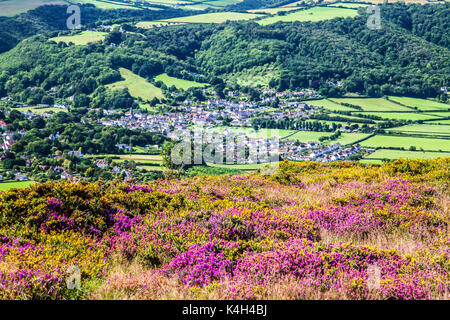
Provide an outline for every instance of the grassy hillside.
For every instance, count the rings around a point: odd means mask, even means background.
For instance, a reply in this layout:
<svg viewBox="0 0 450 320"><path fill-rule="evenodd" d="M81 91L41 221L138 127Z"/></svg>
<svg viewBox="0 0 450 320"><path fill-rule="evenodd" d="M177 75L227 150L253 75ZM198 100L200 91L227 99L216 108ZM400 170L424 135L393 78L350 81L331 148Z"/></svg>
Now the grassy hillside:
<svg viewBox="0 0 450 320"><path fill-rule="evenodd" d="M60 4L66 4L69 2L62 0L2 0L0 3L0 16L12 16L29 11L43 5L53 4L51 5Z"/></svg>
<svg viewBox="0 0 450 320"><path fill-rule="evenodd" d="M86 45L90 43L95 43L104 40L104 39L107 34L106 32L96 32L84 31L80 33L72 36L63 36L51 38L49 40L57 42L63 42L67 44L72 43L76 45Z"/></svg>
<svg viewBox="0 0 450 320"><path fill-rule="evenodd" d="M113 90L120 89L128 88L131 95L136 98L141 98L145 100L150 100L154 98L163 98L164 96L161 89L148 82L143 78L124 68L120 68L120 74L125 80L114 83L107 86L109 88Z"/></svg>
<svg viewBox="0 0 450 320"><path fill-rule="evenodd" d="M353 9L342 8L326 7L315 7L310 9L309 9L286 14L281 16L270 17L257 21L262 25L266 25L275 23L281 21L285 22L302 21L309 21L314 22L326 20L335 18L340 17L353 17L357 15L357 11Z"/></svg>
<svg viewBox="0 0 450 320"><path fill-rule="evenodd" d="M178 89L183 89L185 90L194 87L203 87L207 85L206 83L201 83L193 81L190 81L173 77L170 76L166 74L160 74L153 79L156 81L160 81L164 83L168 88L172 86L174 86Z"/></svg>
<svg viewBox="0 0 450 320"><path fill-rule="evenodd" d="M137 185L52 182L34 185L20 191L12 190L0 194L0 248L2 289L0 295L2 299L365 299L444 299L449 289L448 215L450 158L437 160L398 160L392 164L380 166L345 163L326 164L282 162L278 172L271 176L264 176L257 173L246 175L203 176L181 180L156 181L144 186ZM69 290L66 285L68 267L77 265L81 271L81 290ZM374 266L380 269L380 285L378 289L368 289L369 269Z"/></svg>

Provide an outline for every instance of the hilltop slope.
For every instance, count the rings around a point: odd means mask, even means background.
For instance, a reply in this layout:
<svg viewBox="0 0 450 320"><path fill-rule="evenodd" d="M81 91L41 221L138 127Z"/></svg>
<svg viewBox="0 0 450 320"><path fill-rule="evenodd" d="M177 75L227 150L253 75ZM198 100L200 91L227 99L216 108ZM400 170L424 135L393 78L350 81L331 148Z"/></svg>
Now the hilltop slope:
<svg viewBox="0 0 450 320"><path fill-rule="evenodd" d="M348 163L319 164L281 162L279 173L272 176L246 175L195 178L184 180L157 181L145 186L114 184L75 184L67 182L50 182L0 194L0 278L3 286L0 298L51 299L85 298L106 299L173 299L177 298L210 299L442 299L449 288L449 256L448 245L450 158L434 160L398 160L382 167ZM67 267L75 265L81 269L82 290L69 290L65 285ZM378 289L369 289L369 268L379 268L381 276Z"/></svg>

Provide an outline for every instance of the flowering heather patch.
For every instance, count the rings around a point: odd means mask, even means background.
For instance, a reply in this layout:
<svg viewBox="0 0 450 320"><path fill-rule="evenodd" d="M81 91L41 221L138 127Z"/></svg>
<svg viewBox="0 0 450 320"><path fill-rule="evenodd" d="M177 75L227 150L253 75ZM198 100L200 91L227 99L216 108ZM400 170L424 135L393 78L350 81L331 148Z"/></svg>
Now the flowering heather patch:
<svg viewBox="0 0 450 320"><path fill-rule="evenodd" d="M272 176L263 176L257 173L245 175L210 177L196 177L183 180L159 180L146 185L52 182L34 185L22 190L10 190L0 194L0 299L294 299L448 299L450 290L449 182L450 158L433 160L400 160L382 166L351 163L335 163L327 164L282 162L278 173ZM80 267L81 290L69 289L66 284L71 266ZM374 288L373 268L379 271Z"/></svg>

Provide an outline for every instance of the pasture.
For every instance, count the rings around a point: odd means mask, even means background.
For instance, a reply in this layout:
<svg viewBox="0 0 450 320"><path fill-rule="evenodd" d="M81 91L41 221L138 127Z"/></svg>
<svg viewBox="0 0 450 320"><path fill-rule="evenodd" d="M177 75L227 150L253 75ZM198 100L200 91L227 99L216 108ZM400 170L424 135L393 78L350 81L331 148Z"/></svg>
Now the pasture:
<svg viewBox="0 0 450 320"><path fill-rule="evenodd" d="M333 134L334 133L328 132L323 132L303 131L299 131L292 135L287 138L287 139L292 140L297 140L301 142L302 143L306 143L312 141L319 141L319 138L325 136L329 136Z"/></svg>
<svg viewBox="0 0 450 320"><path fill-rule="evenodd" d="M195 15L184 17L179 17L170 19L160 20L166 22L191 23L222 23L228 21L251 20L262 16L264 15L258 14L245 13L231 12L217 12L215 13L211 13Z"/></svg>
<svg viewBox="0 0 450 320"><path fill-rule="evenodd" d="M450 104L440 103L440 102L424 99L408 97L389 96L389 100L391 100L402 104L408 106L412 107L416 107L417 109L422 111L439 110L450 110Z"/></svg>
<svg viewBox="0 0 450 320"><path fill-rule="evenodd" d="M346 103L354 105L361 107L365 111L372 111L376 112L387 111L413 111L409 108L405 107L390 101L383 98L332 98L331 101L338 103Z"/></svg>
<svg viewBox="0 0 450 320"><path fill-rule="evenodd" d="M353 3L340 2L336 3L333 3L328 6L333 7L340 7L349 8L353 8L353 9L361 7L365 7L369 6L369 4L363 3Z"/></svg>
<svg viewBox="0 0 450 320"><path fill-rule="evenodd" d="M144 100L150 100L154 98L163 98L164 96L162 90L150 83L145 79L124 68L120 68L119 70L122 76L125 80L114 83L106 86L113 90L128 88L129 92L133 97L138 98L140 97Z"/></svg>
<svg viewBox="0 0 450 320"><path fill-rule="evenodd" d="M332 144L337 143L339 142L342 146L347 145L354 144L355 142L368 137L371 134L359 133L343 133L335 140L329 141L325 141L325 144Z"/></svg>
<svg viewBox="0 0 450 320"><path fill-rule="evenodd" d="M422 124L412 124L414 125L409 125L398 127L388 129L387 131L407 133L408 134L417 134L440 135L450 135L450 125L444 125Z"/></svg>
<svg viewBox="0 0 450 320"><path fill-rule="evenodd" d="M422 149L426 151L439 151L450 152L450 139L437 139L427 138L394 136L390 135L377 135L362 142L360 145L373 148L403 148L407 150L412 146L419 150Z"/></svg>
<svg viewBox="0 0 450 320"><path fill-rule="evenodd" d="M0 2L0 16L12 16L20 14L36 8L40 6L48 4L51 5L55 5L59 4L61 5L69 3L62 0L4 0Z"/></svg>
<svg viewBox="0 0 450 320"><path fill-rule="evenodd" d="M99 42L103 40L107 34L106 32L88 31L83 31L83 32L70 36L63 36L51 38L50 37L49 41L61 42L65 42L66 44L73 43L76 45L86 45L90 43L94 43Z"/></svg>
<svg viewBox="0 0 450 320"><path fill-rule="evenodd" d="M169 89L171 86L175 86L177 89L181 89L186 90L193 87L204 87L209 85L205 83L201 83L193 81L186 80L174 77L172 77L164 73L159 75L154 78L155 81L159 81L163 82Z"/></svg>
<svg viewBox="0 0 450 320"><path fill-rule="evenodd" d="M314 22L332 19L339 17L354 17L358 14L357 10L344 8L324 7L313 7L313 8L305 10L289 13L285 15L279 15L272 17L268 17L264 19L257 21L259 24L264 25L272 24L280 21L285 22L289 22L298 21L302 22L307 21Z"/></svg>
<svg viewBox="0 0 450 320"><path fill-rule="evenodd" d="M26 107L15 108L13 109L22 112L42 113L52 113L63 112L67 112L67 109L58 108L54 107L36 107L38 106L30 107Z"/></svg>
<svg viewBox="0 0 450 320"><path fill-rule="evenodd" d="M249 10L246 12L255 13L261 13L272 14L276 14L280 12L284 12L296 10L297 10L301 9L297 7L280 7L276 8L265 8Z"/></svg>
<svg viewBox="0 0 450 320"><path fill-rule="evenodd" d="M332 111L356 111L356 109L345 106L335 102L329 99L322 99L318 100L308 101L308 104L316 106L320 106L324 108L325 109Z"/></svg>
<svg viewBox="0 0 450 320"><path fill-rule="evenodd" d="M0 191L6 191L15 188L25 188L35 183L34 181L8 181L4 182L0 182Z"/></svg>
<svg viewBox="0 0 450 320"><path fill-rule="evenodd" d="M103 0L99 1L95 0L74 0L76 1L71 1L69 2L82 3L87 3L92 4L95 6L100 9L129 9L140 10L140 8L128 4L120 1L115 1Z"/></svg>
<svg viewBox="0 0 450 320"><path fill-rule="evenodd" d="M406 121L410 120L414 121L421 120L428 120L432 119L439 118L438 116L427 114L410 112L412 113L402 112L364 112L363 114L367 115L371 115L381 117L385 119L400 120L406 120Z"/></svg>
<svg viewBox="0 0 450 320"><path fill-rule="evenodd" d="M374 152L363 159L396 159L400 158L423 159L430 159L442 157L450 157L450 152L430 152L414 151L410 151L383 149L379 149Z"/></svg>

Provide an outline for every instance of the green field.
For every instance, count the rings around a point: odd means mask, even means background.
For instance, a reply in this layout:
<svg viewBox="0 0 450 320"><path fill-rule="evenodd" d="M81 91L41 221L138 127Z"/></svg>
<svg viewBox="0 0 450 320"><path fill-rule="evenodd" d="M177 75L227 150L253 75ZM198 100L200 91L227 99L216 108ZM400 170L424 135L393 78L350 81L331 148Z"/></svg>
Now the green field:
<svg viewBox="0 0 450 320"><path fill-rule="evenodd" d="M338 103L346 103L354 105L361 107L365 111L375 111L379 112L384 111L412 111L410 108L404 107L393 102L387 100L383 98L332 98L331 101Z"/></svg>
<svg viewBox="0 0 450 320"><path fill-rule="evenodd" d="M386 119L401 120L406 120L406 121L410 120L414 121L421 120L428 120L430 119L439 118L438 116L434 116L429 114L420 113L416 113L410 112L412 113L400 112L364 112L364 114L378 116Z"/></svg>
<svg viewBox="0 0 450 320"><path fill-rule="evenodd" d="M126 4L119 1L114 1L104 0L100 1L94 0L76 0L72 2L87 3L94 4L97 8L102 9L133 9L140 10L140 8L134 7L136 6Z"/></svg>
<svg viewBox="0 0 450 320"><path fill-rule="evenodd" d="M424 114L434 116L432 117L439 118L449 118L450 116L450 112L424 112Z"/></svg>
<svg viewBox="0 0 450 320"><path fill-rule="evenodd" d="M431 121L427 121L427 123L435 124L450 125L450 119L445 119L447 120L439 120Z"/></svg>
<svg viewBox="0 0 450 320"><path fill-rule="evenodd" d="M359 140L363 139L369 136L371 134L357 133L342 133L340 137L338 139L330 141L327 141L324 143L329 144L340 143L341 145L345 145L352 144Z"/></svg>
<svg viewBox="0 0 450 320"><path fill-rule="evenodd" d="M54 107L43 108L37 107L22 107L18 108L14 108L14 110L17 110L21 112L25 112L42 113L48 113L67 112L67 109L63 109Z"/></svg>
<svg viewBox="0 0 450 320"><path fill-rule="evenodd" d="M303 131L300 131L286 139L293 140L297 140L301 142L302 143L306 143L312 141L318 141L320 137L325 136L329 136L333 134L334 133L326 132L321 132Z"/></svg>
<svg viewBox="0 0 450 320"><path fill-rule="evenodd" d="M0 191L6 191L13 188L25 188L35 183L34 181L10 181L6 182L0 182Z"/></svg>
<svg viewBox="0 0 450 320"><path fill-rule="evenodd" d="M4 0L0 2L0 16L13 16L18 14L23 13L36 8L39 6L48 4L54 5L59 4L63 5L69 3L62 0Z"/></svg>
<svg viewBox="0 0 450 320"><path fill-rule="evenodd" d="M272 24L280 21L284 22L303 21L309 21L314 22L326 20L335 18L340 17L354 17L358 14L357 10L344 8L324 7L315 7L306 10L298 11L281 16L268 17L264 19L258 21L259 24L264 25Z"/></svg>
<svg viewBox="0 0 450 320"><path fill-rule="evenodd" d="M185 80L173 77L170 76L164 73L159 75L154 78L155 81L159 81L163 82L169 89L171 86L175 86L178 89L182 89L186 90L192 87L203 87L209 85L205 83L201 83L193 81Z"/></svg>
<svg viewBox="0 0 450 320"><path fill-rule="evenodd" d="M80 33L72 36L62 36L48 39L51 41L68 43L72 42L76 45L86 45L90 43L101 42L99 41L105 40L104 39L107 34L106 32L88 31L84 31Z"/></svg>
<svg viewBox="0 0 450 320"><path fill-rule="evenodd" d="M374 159L364 158L358 161L361 163L370 164L382 164L383 161L379 159Z"/></svg>
<svg viewBox="0 0 450 320"><path fill-rule="evenodd" d="M369 155L365 159L396 159L401 158L424 159L430 159L442 157L450 157L450 152L432 152L410 151L395 150L383 149L379 149Z"/></svg>
<svg viewBox="0 0 450 320"><path fill-rule="evenodd" d="M258 9L248 10L248 12L253 13L263 13L272 14L276 14L279 12L284 12L289 11L298 10L301 8L295 7L279 7L277 8L266 8Z"/></svg>
<svg viewBox="0 0 450 320"><path fill-rule="evenodd" d="M331 7L336 7L353 8L365 7L369 6L369 4L361 3L342 3L338 2L340 3L335 3L328 5Z"/></svg>
<svg viewBox="0 0 450 320"><path fill-rule="evenodd" d="M258 14L243 13L233 12L215 12L217 13L212 13L196 15L191 16L174 18L160 21L170 22L191 23L222 23L227 21L231 21L248 20L258 18L264 15Z"/></svg>
<svg viewBox="0 0 450 320"><path fill-rule="evenodd" d="M212 7L217 7L219 8L234 4L242 2L242 0L214 0L206 1L200 0L199 3Z"/></svg>
<svg viewBox="0 0 450 320"><path fill-rule="evenodd" d="M113 90L128 88L131 95L136 98L141 98L145 100L150 100L154 98L163 98L164 96L162 90L150 83L145 79L124 68L119 69L122 77L126 80L114 83L106 86Z"/></svg>
<svg viewBox="0 0 450 320"><path fill-rule="evenodd" d="M344 106L338 103L332 101L328 99L319 99L321 100L317 100L309 101L308 104L316 106L320 106L324 108L325 109L332 111L356 111L356 109Z"/></svg>
<svg viewBox="0 0 450 320"><path fill-rule="evenodd" d="M450 110L450 105L430 100L417 98L405 97L401 97L389 96L389 99L396 102L412 107L417 107L419 111L420 110L424 111L435 110Z"/></svg>
<svg viewBox="0 0 450 320"><path fill-rule="evenodd" d="M412 145L418 149L422 149L426 151L441 151L450 152L450 139L435 139L429 138L407 137L401 137L389 135L377 135L360 143L363 146L375 148L402 148L409 149Z"/></svg>
<svg viewBox="0 0 450 320"><path fill-rule="evenodd" d="M450 125L443 125L423 124L413 124L415 125L410 125L393 128L386 130L388 131L397 132L401 132L409 134L420 134L443 135L450 135Z"/></svg>

